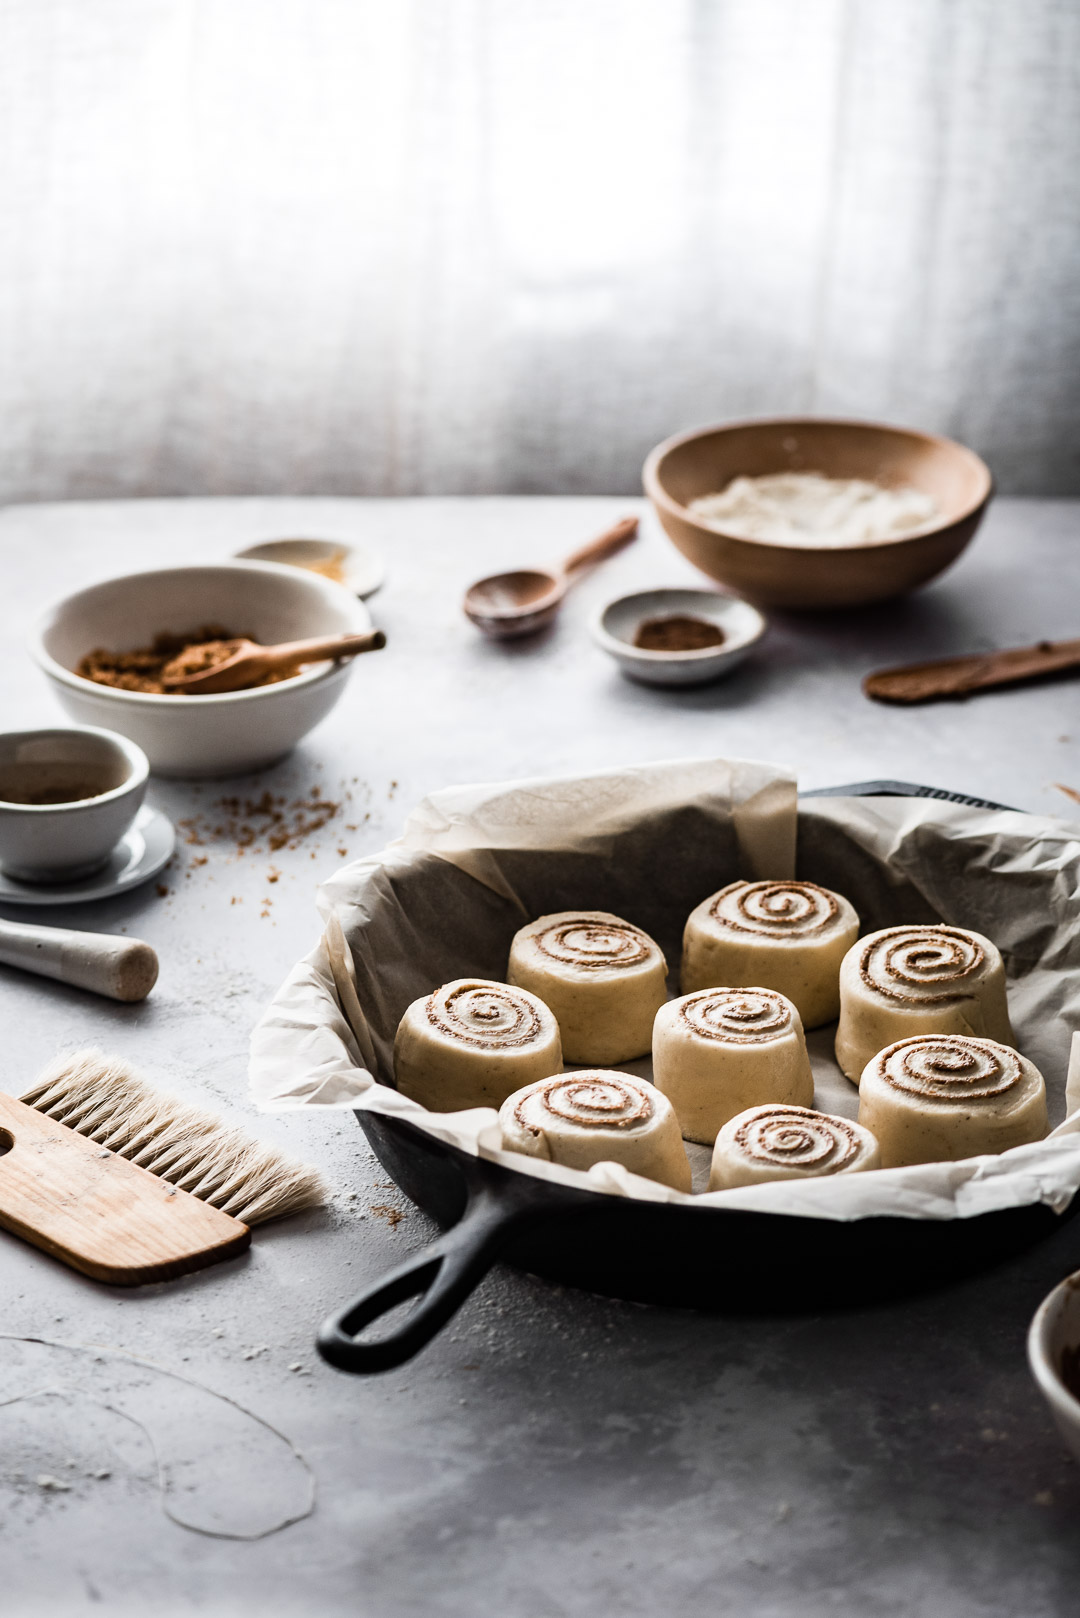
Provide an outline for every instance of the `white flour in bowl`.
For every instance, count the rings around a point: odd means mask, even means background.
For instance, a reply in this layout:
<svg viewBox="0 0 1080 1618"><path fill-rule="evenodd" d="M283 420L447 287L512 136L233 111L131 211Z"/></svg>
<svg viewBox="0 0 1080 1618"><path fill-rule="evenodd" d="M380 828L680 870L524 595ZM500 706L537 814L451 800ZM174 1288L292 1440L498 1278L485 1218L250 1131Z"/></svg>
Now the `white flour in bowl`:
<svg viewBox="0 0 1080 1618"><path fill-rule="evenodd" d="M753 477L736 477L722 492L705 495L693 500L687 509L707 523L737 537L812 547L848 547L908 535L936 521L941 512L933 498L913 488L888 489L863 479L835 479L816 472L786 472Z"/></svg>

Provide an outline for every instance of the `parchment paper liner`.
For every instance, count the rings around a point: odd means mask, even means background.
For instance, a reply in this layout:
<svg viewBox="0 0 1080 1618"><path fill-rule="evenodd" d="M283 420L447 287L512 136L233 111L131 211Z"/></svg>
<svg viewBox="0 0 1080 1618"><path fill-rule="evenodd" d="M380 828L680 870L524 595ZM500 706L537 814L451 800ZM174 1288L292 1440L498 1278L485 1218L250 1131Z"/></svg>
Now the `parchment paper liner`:
<svg viewBox="0 0 1080 1618"><path fill-rule="evenodd" d="M1040 1201L1062 1210L1080 1186L1080 1044L1066 1085L1071 1032L1080 1025L1080 845L1077 830L1054 819L908 798L806 800L798 809L798 874L847 894L867 931L904 922L941 921L982 931L1001 947L1009 977L1010 1008L1021 1048L1046 1076L1052 1122L1073 1114L1045 1141L994 1156L801 1183L772 1184L688 1197L605 1162L583 1173L502 1151L496 1113L487 1107L451 1114L431 1113L372 1077L390 1078L393 1035L406 1004L444 981L463 976L502 978L512 932L534 915L572 907L612 910L656 936L676 971L683 920L698 900L734 878L792 875L796 826L795 783L775 765L710 759L659 764L590 776L454 789L431 796L410 817L401 838L377 855L345 865L318 893L326 930L318 945L294 969L253 1033L250 1080L256 1104L269 1111L318 1105L397 1114L444 1140L527 1174L618 1195L834 1219L880 1216L949 1219ZM858 1095L831 1059L831 1028L810 1037L818 1108L855 1117ZM647 1077L648 1061L627 1066Z"/></svg>

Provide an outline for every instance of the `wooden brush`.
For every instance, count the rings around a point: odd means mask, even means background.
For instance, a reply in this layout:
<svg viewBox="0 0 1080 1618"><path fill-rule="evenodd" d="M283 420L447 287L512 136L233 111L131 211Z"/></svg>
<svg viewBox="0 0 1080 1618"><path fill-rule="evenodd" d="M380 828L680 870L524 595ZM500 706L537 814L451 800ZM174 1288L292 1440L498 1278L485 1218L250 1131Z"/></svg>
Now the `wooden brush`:
<svg viewBox="0 0 1080 1618"><path fill-rule="evenodd" d="M21 1099L0 1095L0 1225L92 1278L126 1286L161 1280L235 1256L250 1244L250 1226L320 1204L326 1192L318 1172L225 1125L217 1116L150 1088L126 1063L91 1050L57 1060Z"/></svg>

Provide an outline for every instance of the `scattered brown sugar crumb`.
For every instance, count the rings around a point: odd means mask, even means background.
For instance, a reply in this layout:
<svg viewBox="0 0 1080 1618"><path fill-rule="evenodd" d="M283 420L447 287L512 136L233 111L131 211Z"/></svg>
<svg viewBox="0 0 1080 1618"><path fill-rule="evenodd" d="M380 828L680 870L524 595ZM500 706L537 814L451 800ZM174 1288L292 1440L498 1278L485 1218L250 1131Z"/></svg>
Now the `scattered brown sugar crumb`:
<svg viewBox="0 0 1080 1618"><path fill-rule="evenodd" d="M258 798L224 797L204 812L181 819L179 825L188 846L205 846L212 843L231 844L233 854L240 858L249 848L253 854L298 848L304 841L318 833L340 813L341 804L323 797L316 787L305 795L293 799L265 790ZM268 881L279 881L281 872L272 867Z"/></svg>
<svg viewBox="0 0 1080 1618"><path fill-rule="evenodd" d="M638 625L633 643L639 649L657 652L680 652L701 650L722 645L725 639L724 633L714 624L700 618L689 615L675 614L646 619Z"/></svg>
<svg viewBox="0 0 1080 1618"><path fill-rule="evenodd" d="M159 898L164 898L168 896L170 891L167 885L163 883L158 883L156 886L156 893Z"/></svg>
<svg viewBox="0 0 1080 1618"><path fill-rule="evenodd" d="M396 1229L397 1225L406 1217L403 1211L391 1205L385 1204L371 1205L370 1212L375 1215L386 1219L392 1229Z"/></svg>

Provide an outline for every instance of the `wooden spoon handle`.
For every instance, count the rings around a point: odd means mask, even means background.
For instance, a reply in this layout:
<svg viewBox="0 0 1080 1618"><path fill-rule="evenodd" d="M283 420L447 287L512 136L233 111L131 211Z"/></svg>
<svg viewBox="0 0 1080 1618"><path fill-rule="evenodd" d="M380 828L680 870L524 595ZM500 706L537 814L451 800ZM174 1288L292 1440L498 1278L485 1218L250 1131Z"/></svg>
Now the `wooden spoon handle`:
<svg viewBox="0 0 1080 1618"><path fill-rule="evenodd" d="M276 666L286 666L296 662L355 655L384 647L386 643L386 636L380 629L367 632L343 634L301 640L257 649Z"/></svg>
<svg viewBox="0 0 1080 1618"><path fill-rule="evenodd" d="M624 518L592 541L575 551L563 562L561 570L564 575L570 575L600 562L617 553L635 538L639 527L639 520L635 517Z"/></svg>
<svg viewBox="0 0 1080 1618"><path fill-rule="evenodd" d="M972 694L982 690L1011 685L1080 666L1080 639L1058 642L1040 642L1033 646L965 656L909 665L875 672L864 678L863 689L868 697L884 702L912 704Z"/></svg>

